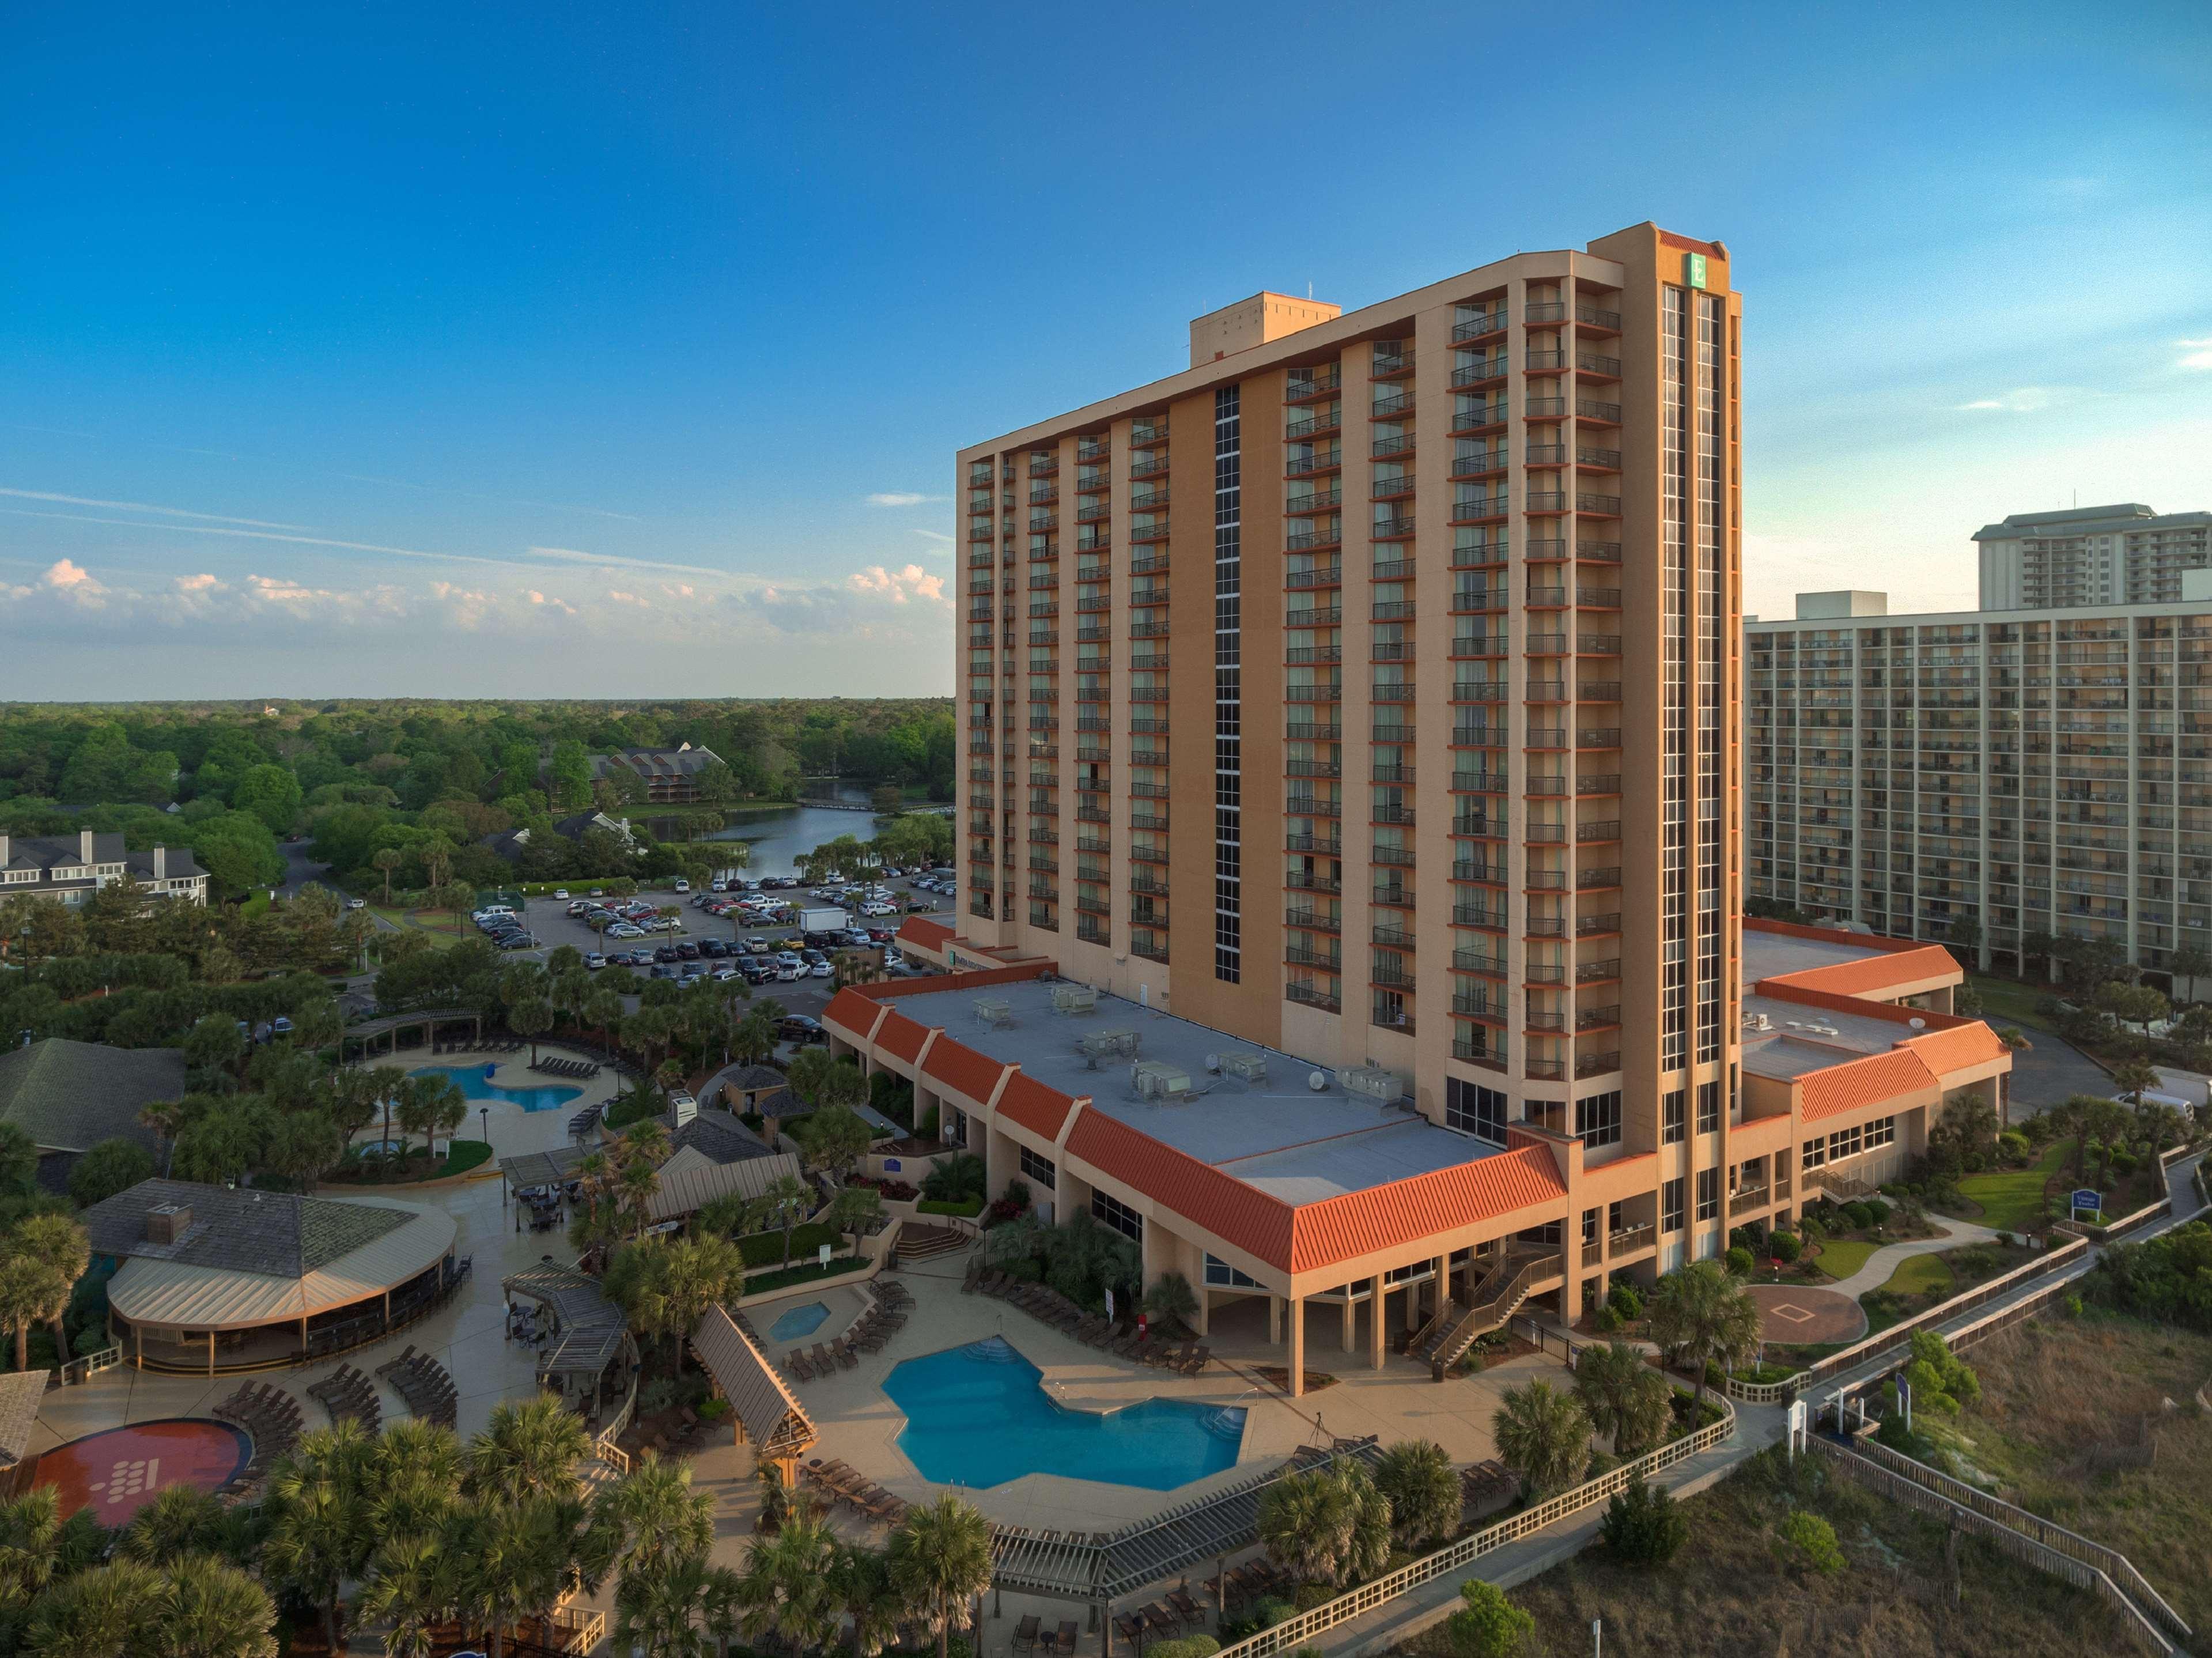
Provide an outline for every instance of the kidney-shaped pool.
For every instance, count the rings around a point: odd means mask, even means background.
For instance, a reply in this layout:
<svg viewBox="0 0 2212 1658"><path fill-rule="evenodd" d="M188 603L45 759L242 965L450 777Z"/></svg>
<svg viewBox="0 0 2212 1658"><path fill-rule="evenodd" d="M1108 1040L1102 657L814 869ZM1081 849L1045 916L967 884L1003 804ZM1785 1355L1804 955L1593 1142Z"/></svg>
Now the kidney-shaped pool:
<svg viewBox="0 0 2212 1658"><path fill-rule="evenodd" d="M921 1472L933 1482L987 1488L1035 1472L1159 1490L1170 1490L1225 1470L1237 1463L1246 1415L1243 1407L1205 1405L1153 1398L1109 1413L1074 1410L1060 1405L1043 1390L1041 1371L1003 1338L994 1337L898 1364L884 1381L884 1392L908 1418L897 1444Z"/></svg>

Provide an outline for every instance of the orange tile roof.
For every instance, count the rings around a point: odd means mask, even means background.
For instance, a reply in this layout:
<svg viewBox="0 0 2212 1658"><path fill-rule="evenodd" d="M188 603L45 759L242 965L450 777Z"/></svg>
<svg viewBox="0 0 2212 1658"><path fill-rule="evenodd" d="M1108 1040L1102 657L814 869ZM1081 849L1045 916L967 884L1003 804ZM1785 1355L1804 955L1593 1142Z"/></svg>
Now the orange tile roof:
<svg viewBox="0 0 2212 1658"><path fill-rule="evenodd" d="M979 1104L988 1105L1002 1075L1011 1069L1005 1062L994 1060L941 1033L931 1046L922 1070L925 1076L961 1093Z"/></svg>
<svg viewBox="0 0 2212 1658"><path fill-rule="evenodd" d="M871 1036L884 1012L882 1005L848 986L838 991L825 1009L821 1019L826 1024L834 1024L857 1041L865 1043Z"/></svg>
<svg viewBox="0 0 2212 1658"><path fill-rule="evenodd" d="M1532 1145L1300 1207L1295 1214L1290 1267L1295 1273L1318 1269L1565 1197L1566 1189L1549 1147Z"/></svg>
<svg viewBox="0 0 2212 1658"><path fill-rule="evenodd" d="M1942 946L1927 946L1778 975L1765 983L1820 991L1856 997L1867 997L1897 987L1963 974L1956 960Z"/></svg>
<svg viewBox="0 0 2212 1658"><path fill-rule="evenodd" d="M994 1111L1049 1142L1056 1142L1075 1101L1071 1096L1018 1072L1007 1079Z"/></svg>
<svg viewBox="0 0 2212 1658"><path fill-rule="evenodd" d="M957 936L955 928L917 916L908 916L897 930L896 937L902 942L910 942L920 947L933 950L940 950Z"/></svg>
<svg viewBox="0 0 2212 1658"><path fill-rule="evenodd" d="M1977 1021L1949 1028L1935 1030L1907 1039L1901 1045L1918 1053L1931 1070L1938 1075L1988 1063L2008 1055L2009 1051L1988 1024Z"/></svg>
<svg viewBox="0 0 2212 1658"><path fill-rule="evenodd" d="M1937 1077L1910 1046L1900 1047L1805 1074L1799 1082L1800 1121L1809 1124L1850 1111L1938 1088Z"/></svg>
<svg viewBox="0 0 2212 1658"><path fill-rule="evenodd" d="M874 1045L910 1064L919 1060L932 1028L900 1012L894 1006L885 1015L873 1039Z"/></svg>
<svg viewBox="0 0 2212 1658"><path fill-rule="evenodd" d="M1086 1110L1078 1116L1066 1143L1066 1150L1262 1262L1289 1270L1295 1210L1291 1206L1097 1110Z"/></svg>

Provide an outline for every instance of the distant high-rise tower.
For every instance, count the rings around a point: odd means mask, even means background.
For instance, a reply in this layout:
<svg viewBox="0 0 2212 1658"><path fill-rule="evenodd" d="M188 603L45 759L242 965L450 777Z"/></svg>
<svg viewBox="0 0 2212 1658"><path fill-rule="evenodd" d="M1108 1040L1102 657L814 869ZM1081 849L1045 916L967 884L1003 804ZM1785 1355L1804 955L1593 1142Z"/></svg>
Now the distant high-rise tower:
<svg viewBox="0 0 2212 1658"><path fill-rule="evenodd" d="M2012 515L1975 533L1979 558L1979 607L1985 611L2178 602L2185 596L2182 572L2212 567L2212 512L2160 515L2140 503Z"/></svg>

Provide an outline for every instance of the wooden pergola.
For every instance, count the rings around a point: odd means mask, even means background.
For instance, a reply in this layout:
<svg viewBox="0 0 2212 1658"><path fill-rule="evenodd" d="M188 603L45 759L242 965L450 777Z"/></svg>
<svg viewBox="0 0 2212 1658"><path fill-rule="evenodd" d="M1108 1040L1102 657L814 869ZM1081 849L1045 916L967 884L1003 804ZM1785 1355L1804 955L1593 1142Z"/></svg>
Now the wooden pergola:
<svg viewBox="0 0 2212 1658"><path fill-rule="evenodd" d="M424 1045L434 1045L439 1025L468 1021L474 1039L482 1039L483 1015L471 1009L447 1008L396 1014L367 1021L345 1027L341 1035L341 1058L345 1055L345 1045L358 1040L363 1044L363 1059L374 1056L375 1039L387 1038L386 1053L396 1053L398 1035L404 1031L418 1028L424 1030Z"/></svg>
<svg viewBox="0 0 2212 1658"><path fill-rule="evenodd" d="M787 1487L794 1482L797 1462L817 1441L818 1432L778 1372L726 1310L719 1305L709 1308L690 1336L690 1346L713 1379L719 1394L729 1400L742 1437L753 1444L761 1465L775 1466Z"/></svg>

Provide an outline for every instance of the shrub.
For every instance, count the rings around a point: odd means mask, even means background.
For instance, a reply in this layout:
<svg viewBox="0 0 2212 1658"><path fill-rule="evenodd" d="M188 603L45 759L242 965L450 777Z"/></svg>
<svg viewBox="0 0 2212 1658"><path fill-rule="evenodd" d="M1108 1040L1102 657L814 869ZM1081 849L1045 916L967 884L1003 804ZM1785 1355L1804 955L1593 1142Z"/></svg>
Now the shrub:
<svg viewBox="0 0 2212 1658"><path fill-rule="evenodd" d="M972 1198L978 1200L975 1213L980 1211L986 1192L987 1176L983 1159L973 1154L963 1153L939 1161L923 1179L921 1190L924 1199L937 1202L957 1202Z"/></svg>
<svg viewBox="0 0 2212 1658"><path fill-rule="evenodd" d="M983 1207L983 1199L978 1195L954 1200L923 1199L916 1204L917 1215L945 1215L972 1219L981 1214Z"/></svg>
<svg viewBox="0 0 2212 1658"><path fill-rule="evenodd" d="M1801 1258L1802 1246L1800 1238L1793 1231L1778 1230L1770 1240L1769 1247L1771 1258L1787 1264L1794 1263Z"/></svg>
<svg viewBox="0 0 2212 1658"><path fill-rule="evenodd" d="M1220 1649L1220 1642L1210 1635L1198 1634L1152 1643L1146 1649L1155 1658L1209 1658Z"/></svg>
<svg viewBox="0 0 2212 1658"><path fill-rule="evenodd" d="M1863 1201L1854 1200L1841 1206L1840 1214L1846 1226L1853 1229L1863 1229L1874 1224L1870 1206Z"/></svg>
<svg viewBox="0 0 2212 1658"><path fill-rule="evenodd" d="M779 1230L746 1234L736 1240L746 1267L750 1268L783 1265L785 1247L782 1231ZM794 1228L791 1236L790 1256L793 1264L814 1259L822 1245L830 1245L834 1255L843 1243L842 1236L828 1225L807 1222Z"/></svg>
<svg viewBox="0 0 2212 1658"><path fill-rule="evenodd" d="M1802 1566L1826 1576L1841 1572L1847 1563L1837 1542L1832 1527L1826 1519L1802 1509L1789 1513L1779 1527L1774 1552L1784 1564Z"/></svg>
<svg viewBox="0 0 2212 1658"><path fill-rule="evenodd" d="M1689 1522L1674 1503L1668 1489L1638 1479L1613 1497L1600 1524L1600 1537L1616 1557L1626 1564L1647 1566L1662 1564L1673 1557L1689 1537Z"/></svg>
<svg viewBox="0 0 2212 1658"><path fill-rule="evenodd" d="M2024 1163L2028 1160L2031 1149L2030 1140L2026 1133L2014 1130L2000 1133L1997 1144L2000 1155L2007 1161L2012 1163Z"/></svg>
<svg viewBox="0 0 2212 1658"><path fill-rule="evenodd" d="M1949 1414L1979 1398L1978 1377L1972 1368L1952 1354L1943 1337L1935 1331L1915 1331L1911 1338L1911 1360L1904 1374L1914 1394L1916 1407Z"/></svg>
<svg viewBox="0 0 2212 1658"><path fill-rule="evenodd" d="M1618 1312L1609 1304L1601 1304L1593 1317L1593 1327L1601 1333L1610 1334L1616 1332L1621 1328L1623 1321Z"/></svg>
<svg viewBox="0 0 2212 1658"><path fill-rule="evenodd" d="M1255 1603L1253 1608L1253 1618L1260 1629L1270 1628L1296 1615L1296 1609L1290 1602L1272 1596L1263 1598Z"/></svg>
<svg viewBox="0 0 2212 1658"><path fill-rule="evenodd" d="M1750 1250L1739 1246L1729 1248L1724 1258L1727 1269L1731 1276L1739 1278L1748 1278L1754 1268L1754 1261Z"/></svg>
<svg viewBox="0 0 2212 1658"><path fill-rule="evenodd" d="M1311 1611L1335 1598L1336 1591L1328 1586L1316 1583L1307 1583L1300 1586L1294 1593L1292 1603L1297 1612L1302 1612Z"/></svg>
<svg viewBox="0 0 2212 1658"><path fill-rule="evenodd" d="M696 1414L704 1421L710 1423L717 1421L732 1411L732 1407L727 1399L720 1398L709 1398L700 1402L696 1408Z"/></svg>
<svg viewBox="0 0 2212 1658"><path fill-rule="evenodd" d="M1869 1216L1865 1224L1874 1228L1878 1228L1887 1225L1891 1217L1891 1205L1878 1200L1868 1199L1861 1205Z"/></svg>
<svg viewBox="0 0 2212 1658"><path fill-rule="evenodd" d="M1534 1630L1534 1619L1528 1612L1514 1606L1497 1587L1476 1578L1462 1584L1460 1594L1465 1605L1447 1621L1449 1640L1456 1658L1506 1658L1522 1649Z"/></svg>
<svg viewBox="0 0 2212 1658"><path fill-rule="evenodd" d="M1618 1279L1610 1287L1607 1299L1608 1307L1616 1313L1624 1322L1631 1322L1642 1316L1644 1310L1644 1297L1633 1283Z"/></svg>

